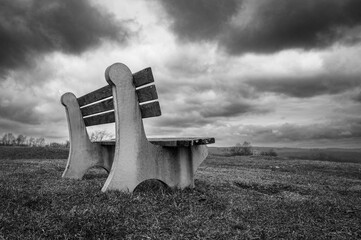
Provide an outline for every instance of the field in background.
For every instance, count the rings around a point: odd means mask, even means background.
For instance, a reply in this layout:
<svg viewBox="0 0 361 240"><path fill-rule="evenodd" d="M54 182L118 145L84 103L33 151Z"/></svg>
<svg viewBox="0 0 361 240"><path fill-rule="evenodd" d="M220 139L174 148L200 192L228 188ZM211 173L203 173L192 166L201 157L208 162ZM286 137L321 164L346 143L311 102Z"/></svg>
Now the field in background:
<svg viewBox="0 0 361 240"><path fill-rule="evenodd" d="M342 162L346 162L361 163L361 149L340 149L336 148L314 149L290 148L281 148L259 147L253 147L253 151L256 153L267 152L272 149L277 153L278 157L288 159L295 159L316 160L323 161ZM232 154L232 147L210 147L209 152L215 155L219 155L224 156Z"/></svg>
<svg viewBox="0 0 361 240"><path fill-rule="evenodd" d="M60 148L44 147L10 146L0 146L0 160L3 159L65 159L67 158L69 153L69 149L67 148Z"/></svg>
<svg viewBox="0 0 361 240"><path fill-rule="evenodd" d="M112 239L116 238L135 239L273 239L361 239L361 164L357 163L291 159L284 157L276 150L280 157L244 156L224 157L219 151L209 156L196 173L196 188L182 191L173 191L153 182L144 183L132 194L113 192L101 193L101 188L107 177L106 171L96 169L90 170L82 181L62 179L61 175L66 163L63 153L67 156L67 150L47 150L39 150L41 158L47 155L48 159L13 159L6 157L0 160L0 239ZM7 154L12 155L11 150L7 149ZM24 158L35 155L24 154ZM58 159L49 159L58 155Z"/></svg>

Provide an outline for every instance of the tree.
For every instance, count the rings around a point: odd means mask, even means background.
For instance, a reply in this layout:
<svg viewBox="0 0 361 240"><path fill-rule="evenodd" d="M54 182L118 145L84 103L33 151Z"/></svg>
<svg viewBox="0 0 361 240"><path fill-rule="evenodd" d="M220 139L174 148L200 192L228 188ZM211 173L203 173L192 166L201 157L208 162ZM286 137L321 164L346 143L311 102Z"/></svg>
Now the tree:
<svg viewBox="0 0 361 240"><path fill-rule="evenodd" d="M271 150L261 152L261 155L264 156L269 156L274 157L278 156L278 155L274 149L269 149Z"/></svg>
<svg viewBox="0 0 361 240"><path fill-rule="evenodd" d="M61 148L65 145L56 142L52 142L47 145L48 146L52 148Z"/></svg>
<svg viewBox="0 0 361 240"><path fill-rule="evenodd" d="M16 140L13 134L11 133L6 133L2 138L2 143L5 145L14 145L16 141Z"/></svg>
<svg viewBox="0 0 361 240"><path fill-rule="evenodd" d="M243 144L237 143L235 147L233 149L233 155L252 155L252 146L250 142L245 141Z"/></svg>
<svg viewBox="0 0 361 240"><path fill-rule="evenodd" d="M92 142L95 141L109 140L114 137L113 136L112 134L104 130L98 130L96 131L91 133L90 138L90 139Z"/></svg>
<svg viewBox="0 0 361 240"><path fill-rule="evenodd" d="M65 147L68 148L70 147L70 142L71 141L67 140L66 141L64 144Z"/></svg>
<svg viewBox="0 0 361 240"><path fill-rule="evenodd" d="M36 138L35 141L35 146L41 147L45 145L45 138L43 137L38 137L40 138Z"/></svg>
<svg viewBox="0 0 361 240"><path fill-rule="evenodd" d="M27 136L20 134L19 134L16 139L16 144L20 146L21 145L25 145L27 137Z"/></svg>
<svg viewBox="0 0 361 240"><path fill-rule="evenodd" d="M28 145L31 146L35 146L35 138L34 137L30 137L28 141Z"/></svg>

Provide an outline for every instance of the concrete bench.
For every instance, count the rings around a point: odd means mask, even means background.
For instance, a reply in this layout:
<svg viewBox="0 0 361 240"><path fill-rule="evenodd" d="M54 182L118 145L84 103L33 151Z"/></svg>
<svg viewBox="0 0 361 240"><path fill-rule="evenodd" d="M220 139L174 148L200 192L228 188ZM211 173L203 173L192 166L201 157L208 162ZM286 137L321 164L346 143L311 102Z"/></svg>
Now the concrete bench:
<svg viewBox="0 0 361 240"><path fill-rule="evenodd" d="M73 93L65 93L61 98L61 103L65 106L68 123L70 139L70 151L66 168L62 176L68 178L81 179L89 168L96 167L102 167L110 173L101 191L112 190L133 191L137 185L146 180L157 179L174 188L194 187L194 174L199 165L206 157L208 153L206 145L215 142L214 138L191 137L187 138L146 138L142 118L156 117L161 115L160 107L152 73L150 67L133 74L128 67L120 63L116 63L106 68L105 77L108 85L78 98ZM91 142L85 127L115 122L115 133L116 137L114 141Z"/></svg>

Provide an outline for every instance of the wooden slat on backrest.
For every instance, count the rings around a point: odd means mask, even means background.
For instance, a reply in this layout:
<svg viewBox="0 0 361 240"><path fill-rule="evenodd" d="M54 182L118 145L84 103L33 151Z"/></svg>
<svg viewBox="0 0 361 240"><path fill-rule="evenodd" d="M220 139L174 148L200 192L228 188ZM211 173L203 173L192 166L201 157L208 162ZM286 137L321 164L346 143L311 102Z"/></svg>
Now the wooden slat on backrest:
<svg viewBox="0 0 361 240"><path fill-rule="evenodd" d="M149 84L154 82L154 80L151 68L147 68L133 74L133 82L136 88L144 85ZM160 106L158 101L153 101L155 102L146 103L139 106L141 112L142 118L147 118L159 116L161 115L161 111ZM138 88L136 91L138 98L139 103L150 101L157 99L158 99L158 97L155 86L154 84L143 88Z"/></svg>
<svg viewBox="0 0 361 240"><path fill-rule="evenodd" d="M90 126L109 123L115 122L115 116L114 111L106 112L114 109L113 98L102 101L100 101L104 99L112 96L112 86L108 85L99 89L89 93L77 99L83 116L84 122L86 126ZM133 74L133 82L136 88L155 82L152 73L151 68L147 68ZM140 103L151 101L157 99L158 97L156 90L155 85L151 85L136 90L138 97L139 104ZM161 112L159 102L155 101L155 102L146 103L141 105L139 105L142 117L143 118L147 118L151 117L160 116ZM97 114L99 115L92 115Z"/></svg>
<svg viewBox="0 0 361 240"><path fill-rule="evenodd" d="M77 99L80 107L97 101L107 98L112 96L112 87L109 85L106 86L101 88L87 94Z"/></svg>
<svg viewBox="0 0 361 240"><path fill-rule="evenodd" d="M145 102L157 99L158 97L157 92L155 86L156 85L153 85L149 86L139 89L136 90L137 96L138 94L138 99L139 103Z"/></svg>
<svg viewBox="0 0 361 240"><path fill-rule="evenodd" d="M135 87L139 87L150 83L154 82L154 80L151 68L147 68L133 74L133 82L135 86Z"/></svg>
<svg viewBox="0 0 361 240"><path fill-rule="evenodd" d="M89 105L80 109L82 113L83 117L90 115L107 111L112 110L114 109L113 98L102 101L92 105Z"/></svg>
<svg viewBox="0 0 361 240"><path fill-rule="evenodd" d="M115 115L113 110L112 112L108 112L103 114L96 115L85 118L83 118L85 125L86 126L90 126L102 124L111 123L115 122Z"/></svg>
<svg viewBox="0 0 361 240"><path fill-rule="evenodd" d="M143 118L147 118L159 116L161 115L161 111L160 106L158 101L153 102L140 105L140 109L142 117Z"/></svg>

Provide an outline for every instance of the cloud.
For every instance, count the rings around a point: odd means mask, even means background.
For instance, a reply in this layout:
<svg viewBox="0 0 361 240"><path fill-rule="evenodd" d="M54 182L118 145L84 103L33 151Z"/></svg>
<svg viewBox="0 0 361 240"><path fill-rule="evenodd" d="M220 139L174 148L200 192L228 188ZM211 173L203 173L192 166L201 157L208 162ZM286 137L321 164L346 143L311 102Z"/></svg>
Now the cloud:
<svg viewBox="0 0 361 240"><path fill-rule="evenodd" d="M173 19L172 28L178 35L178 37L184 40L206 40L211 39L218 35L222 30L222 29L237 11L238 0L223 1L213 0L195 0L197 1L189 0L184 1L170 0L159 0L169 15Z"/></svg>
<svg viewBox="0 0 361 240"><path fill-rule="evenodd" d="M347 120L341 120L332 122L328 122L313 124L306 125L292 124L286 123L281 125L271 126L243 126L241 131L243 135L251 136L253 138L259 141L270 142L276 141L277 142L283 142L305 140L335 139L354 138L361 138L361 124L360 119Z"/></svg>
<svg viewBox="0 0 361 240"><path fill-rule="evenodd" d="M270 92L293 97L304 98L313 97L321 95L332 95L352 91L361 87L361 71L359 67L361 63L361 45L350 47L335 47L331 48L326 51L312 52L318 55L318 60L303 56L304 52L299 50L300 56L296 57L289 54L277 54L287 60L284 62L278 62L273 68L281 66L283 71L279 70L274 72L262 72L262 67L258 70L262 74L250 76L244 81L248 86L254 88L254 91L261 92ZM269 58L277 63L277 58L273 56ZM300 57L300 61L296 60ZM268 65L272 64L267 62Z"/></svg>
<svg viewBox="0 0 361 240"><path fill-rule="evenodd" d="M361 89L358 94L353 97L353 100L357 102L360 102L361 104Z"/></svg>
<svg viewBox="0 0 361 240"><path fill-rule="evenodd" d="M40 122L39 116L35 113L34 109L33 104L13 104L10 106L5 103L0 105L1 118L0 119L4 119L11 120L22 123L31 124L39 124ZM3 102L1 98L0 100L2 102Z"/></svg>
<svg viewBox="0 0 361 240"><path fill-rule="evenodd" d="M193 41L210 41L216 43L230 54L235 55L251 52L262 53L273 53L281 50L295 48L307 49L324 48L339 42L347 44L355 44L360 42L360 31L356 31L361 26L361 2L357 0L346 0L342 1L334 0L306 0L302 1L294 0L269 0L209 1L201 0L193 1L159 0L172 22L170 26L180 40Z"/></svg>
<svg viewBox="0 0 361 240"><path fill-rule="evenodd" d="M126 40L129 33L124 23L116 21L115 17L98 6L91 5L89 1L83 0L71 1L73 0L32 0L28 1L12 0L3 0L0 4L0 77L3 78L9 71L20 67L31 66L39 56L50 52L59 51L70 54L79 54L100 44L103 39L115 41L123 43Z"/></svg>
<svg viewBox="0 0 361 240"><path fill-rule="evenodd" d="M165 127L170 127L174 129L200 127L207 124L214 124L218 121L226 121L232 118L234 119L240 116L251 115L256 115L269 113L272 109L267 109L260 105L255 101L242 97L239 93L236 88L231 91L225 91L222 89L214 89L206 88L202 89L183 86L179 82L179 86L173 85L168 90L166 95L160 95L160 99L163 115L159 120L155 121L155 125Z"/></svg>
<svg viewBox="0 0 361 240"><path fill-rule="evenodd" d="M44 102L49 103L54 103L54 101L44 100L46 94L42 92L39 88L34 87L22 86L17 84L13 81L5 81L0 83L0 88L7 91L1 91L0 100L0 119L7 120L23 124L36 125L40 124L44 116L41 113L41 106Z"/></svg>
<svg viewBox="0 0 361 240"><path fill-rule="evenodd" d="M233 102L225 102L218 104L211 104L207 107L206 108L202 106L202 109L200 109L200 112L202 116L206 118L213 117L225 117L223 118L231 117L235 117L240 115L243 114L251 112L255 112L255 107L250 104L245 103L240 101L240 102L235 101Z"/></svg>
<svg viewBox="0 0 361 240"><path fill-rule="evenodd" d="M262 92L270 92L287 95L292 97L305 98L328 94L336 94L341 93L356 87L360 87L361 85L360 76L355 76L322 74L320 75L299 77L297 76L282 77L276 78L269 78L265 77L260 79L252 79L247 81L248 85L252 87L257 91Z"/></svg>
<svg viewBox="0 0 361 240"><path fill-rule="evenodd" d="M163 129L168 129L170 128L174 131L178 131L178 129L200 127L204 125L209 124L213 122L212 120L203 118L196 113L195 112L189 113L180 112L179 114L165 114L155 122L155 125L160 127Z"/></svg>

